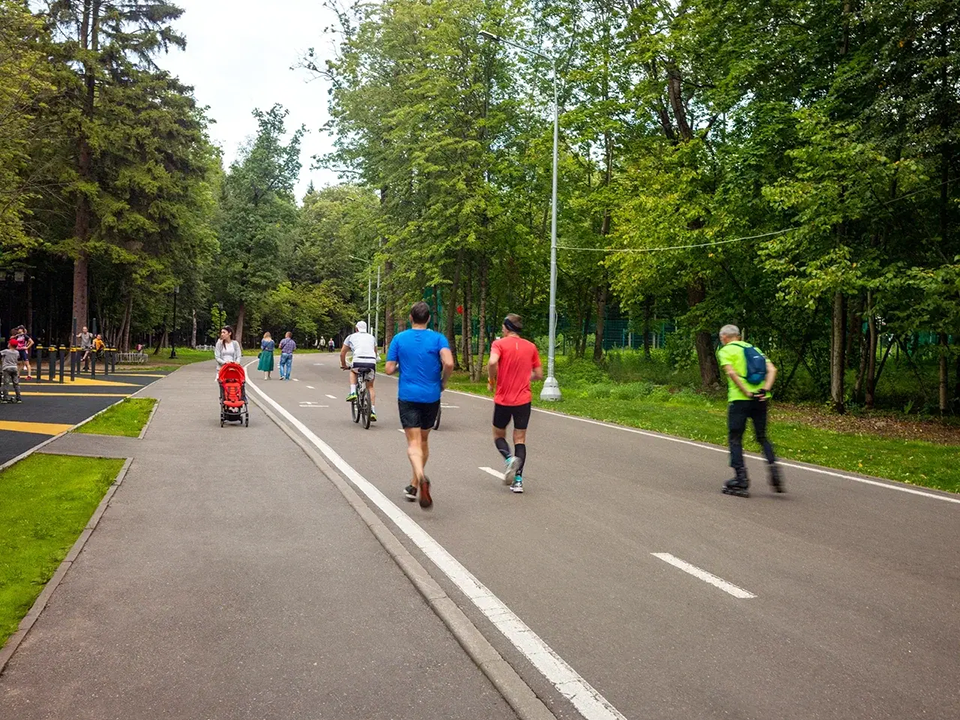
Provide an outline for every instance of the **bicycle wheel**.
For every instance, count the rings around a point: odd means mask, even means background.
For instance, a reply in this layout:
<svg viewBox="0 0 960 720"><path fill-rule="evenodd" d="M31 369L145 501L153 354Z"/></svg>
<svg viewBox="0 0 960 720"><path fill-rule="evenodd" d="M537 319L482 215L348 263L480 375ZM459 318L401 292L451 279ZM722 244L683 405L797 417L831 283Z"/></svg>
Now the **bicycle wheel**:
<svg viewBox="0 0 960 720"><path fill-rule="evenodd" d="M371 408L369 396L365 391L362 397L361 413L362 415L364 429L369 429L371 422Z"/></svg>
<svg viewBox="0 0 960 720"><path fill-rule="evenodd" d="M434 425L434 430L438 430L440 425L442 411L440 407L438 409Z"/></svg>
<svg viewBox="0 0 960 720"><path fill-rule="evenodd" d="M359 397L358 393L358 398L352 401L351 402L351 415L352 419L355 423L359 421L360 417L359 404L358 406Z"/></svg>

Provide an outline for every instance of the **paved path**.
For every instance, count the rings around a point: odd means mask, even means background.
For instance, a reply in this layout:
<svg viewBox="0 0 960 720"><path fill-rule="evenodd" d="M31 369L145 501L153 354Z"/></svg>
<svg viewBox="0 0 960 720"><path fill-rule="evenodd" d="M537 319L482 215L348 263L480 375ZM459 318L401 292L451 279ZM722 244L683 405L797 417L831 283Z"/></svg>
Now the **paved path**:
<svg viewBox="0 0 960 720"><path fill-rule="evenodd" d="M82 377L73 382L60 383L21 381L22 404L0 404L0 465L67 429L163 377L166 373L124 372L106 376L97 375L96 379Z"/></svg>
<svg viewBox="0 0 960 720"><path fill-rule="evenodd" d="M458 718L465 720L514 718L512 711L338 491L297 446L254 406L248 427L219 427L219 409L211 364L185 367L144 392L161 400L143 440L66 436L44 450L111 455L133 452L135 458L124 481L85 548L0 679L0 718L6 720L137 718L243 719Z"/></svg>
<svg viewBox="0 0 960 720"><path fill-rule="evenodd" d="M959 718L960 707L960 497L814 469L786 468L787 495L774 495L764 486L762 466L751 460L756 493L748 500L721 495L719 488L729 474L723 449L535 411L528 440L527 493L515 497L483 468L501 468L488 429L493 406L487 399L447 393L441 429L432 435L429 467L436 507L427 513L401 499L409 471L397 416L394 378L377 380L379 420L369 431L349 422L346 379L333 358L296 358L293 382L253 380L287 413L299 432L312 434L340 458L342 471L360 488L369 481L371 505L383 493L378 509L430 569L560 718L580 716L544 673L509 639L516 626L499 622L511 611L625 718L856 719ZM450 557L489 590L474 603L453 587L462 574ZM618 717L603 707L583 714L591 718Z"/></svg>

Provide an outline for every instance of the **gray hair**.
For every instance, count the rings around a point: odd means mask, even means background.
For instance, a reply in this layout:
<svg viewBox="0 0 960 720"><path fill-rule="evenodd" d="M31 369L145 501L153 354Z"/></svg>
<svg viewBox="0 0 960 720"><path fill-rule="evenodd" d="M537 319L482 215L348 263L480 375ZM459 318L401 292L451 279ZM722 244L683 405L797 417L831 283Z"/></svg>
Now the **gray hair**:
<svg viewBox="0 0 960 720"><path fill-rule="evenodd" d="M722 327L719 332L720 336L729 337L740 337L740 329L735 325L731 324L727 324Z"/></svg>

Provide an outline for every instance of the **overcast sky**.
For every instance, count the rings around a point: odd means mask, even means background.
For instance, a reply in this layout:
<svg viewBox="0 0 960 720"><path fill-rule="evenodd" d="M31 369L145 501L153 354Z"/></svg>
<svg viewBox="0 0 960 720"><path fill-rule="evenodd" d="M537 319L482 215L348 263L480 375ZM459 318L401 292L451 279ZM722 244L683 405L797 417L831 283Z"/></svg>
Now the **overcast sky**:
<svg viewBox="0 0 960 720"><path fill-rule="evenodd" d="M321 0L274 0L268 3L261 0L174 0L185 12L176 26L187 38L187 51L174 50L157 59L159 65L194 87L198 104L209 106L208 115L216 121L209 129L212 140L223 149L226 167L236 158L238 147L256 132L256 123L250 112L255 108L267 109L279 102L291 112L286 121L288 130L304 123L309 131L302 141L302 169L296 195L299 201L311 179L317 187L337 182L337 176L329 171L311 170L311 156L325 153L332 148L331 139L320 129L327 119L327 85L321 80L312 80L304 70L290 70L307 48L314 46L322 59L331 55L331 38L321 31L335 20L322 6Z"/></svg>

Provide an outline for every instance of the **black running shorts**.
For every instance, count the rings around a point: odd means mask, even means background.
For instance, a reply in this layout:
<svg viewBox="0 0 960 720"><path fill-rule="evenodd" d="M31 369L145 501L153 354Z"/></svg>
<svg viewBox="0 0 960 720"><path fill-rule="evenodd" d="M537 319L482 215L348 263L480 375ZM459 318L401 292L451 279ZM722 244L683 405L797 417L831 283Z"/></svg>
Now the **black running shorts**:
<svg viewBox="0 0 960 720"><path fill-rule="evenodd" d="M512 418L515 430L523 430L527 429L532 410L530 402L525 404L516 406L508 406L495 404L493 420L493 426L499 429L505 429Z"/></svg>
<svg viewBox="0 0 960 720"><path fill-rule="evenodd" d="M419 428L423 430L432 430L435 425L437 416L440 409L440 400L433 403L426 403L398 400L399 411L401 424L404 429L411 428Z"/></svg>
<svg viewBox="0 0 960 720"><path fill-rule="evenodd" d="M371 371L371 377L375 379L376 373L376 363L360 362L353 362L351 368L355 372L359 373L360 371L367 370Z"/></svg>

